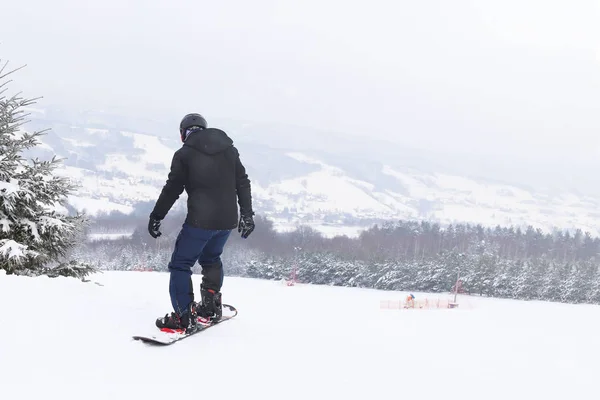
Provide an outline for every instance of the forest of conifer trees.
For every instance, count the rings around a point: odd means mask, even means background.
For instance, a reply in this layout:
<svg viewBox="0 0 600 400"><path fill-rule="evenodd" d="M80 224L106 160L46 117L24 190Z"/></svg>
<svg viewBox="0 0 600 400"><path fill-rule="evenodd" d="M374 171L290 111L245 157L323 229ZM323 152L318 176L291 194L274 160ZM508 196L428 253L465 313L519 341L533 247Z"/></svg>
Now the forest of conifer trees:
<svg viewBox="0 0 600 400"><path fill-rule="evenodd" d="M307 283L372 288L387 290L404 290L428 292L450 292L459 272L465 293L473 295L530 300L543 300L573 303L600 303L600 239L583 232L556 231L549 234L530 227L526 229L503 227L487 228L479 225L459 224L443 227L431 222L397 221L374 227L353 238L343 236L325 238L312 228L302 227L287 233L276 232L270 220L257 216L257 231L246 241L233 234L223 257L227 275L272 279L287 279L295 266L298 281ZM159 242L150 238L145 229L145 222L140 222L131 238L87 243L76 251L76 257L101 269L149 270L166 271L172 248L179 227L175 218Z"/></svg>

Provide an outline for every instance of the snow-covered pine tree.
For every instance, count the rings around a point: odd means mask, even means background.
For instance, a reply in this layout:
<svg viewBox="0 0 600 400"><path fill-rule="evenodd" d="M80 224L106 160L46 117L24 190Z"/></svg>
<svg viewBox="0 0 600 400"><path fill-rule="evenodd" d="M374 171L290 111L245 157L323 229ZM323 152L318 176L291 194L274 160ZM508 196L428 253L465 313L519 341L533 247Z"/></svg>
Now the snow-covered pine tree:
<svg viewBox="0 0 600 400"><path fill-rule="evenodd" d="M53 157L51 161L26 160L21 153L41 143L36 139L45 133L44 131L31 133L20 130L25 122L25 108L35 103L35 99L25 99L17 95L7 96L7 76L16 71L5 72L8 63L2 63L0 59L0 270L5 270L7 274L31 275L68 276L83 278L95 270L90 266L66 259L70 250L77 244L87 221L85 215L68 216L57 211L59 207L65 205L67 197L76 187L69 179L53 175L53 171L61 161Z"/></svg>

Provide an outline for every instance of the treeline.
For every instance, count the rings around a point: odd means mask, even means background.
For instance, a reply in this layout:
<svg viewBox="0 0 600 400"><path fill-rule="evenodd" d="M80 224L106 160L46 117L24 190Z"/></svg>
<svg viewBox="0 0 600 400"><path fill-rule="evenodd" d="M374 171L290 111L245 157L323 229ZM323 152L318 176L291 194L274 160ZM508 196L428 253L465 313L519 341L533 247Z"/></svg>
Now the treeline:
<svg viewBox="0 0 600 400"><path fill-rule="evenodd" d="M440 293L451 291L459 272L462 285L463 293L493 297L529 300L542 300L575 303L591 303L600 304L600 278L597 261L588 260L571 263L564 263L544 258L516 260L503 259L487 251L480 254L467 254L450 251L445 251L435 256L427 258L368 262L363 260L348 261L333 253L324 252L314 253L303 253L293 258L263 256L259 259L252 260L246 268L247 276L266 279L289 279L293 266L297 268L297 278L299 282L390 290L413 291Z"/></svg>
<svg viewBox="0 0 600 400"><path fill-rule="evenodd" d="M457 224L442 228L436 223L405 221L391 222L365 231L357 238L342 236L327 239L311 228L301 227L292 232L280 233L274 230L270 220L257 216L257 230L249 239L243 240L234 232L223 257L228 275L273 279L287 279L295 267L299 282L395 290L405 290L431 292L449 292L460 272L463 290L468 294L519 299L533 299L577 303L600 303L600 239L578 230L572 233L565 231L546 233L534 228L503 227L487 228L479 225ZM146 231L146 221L140 221L131 239L88 243L80 249L78 256L102 269L139 269L166 270L174 241L184 216L171 219L162 238L157 241L150 238Z"/></svg>

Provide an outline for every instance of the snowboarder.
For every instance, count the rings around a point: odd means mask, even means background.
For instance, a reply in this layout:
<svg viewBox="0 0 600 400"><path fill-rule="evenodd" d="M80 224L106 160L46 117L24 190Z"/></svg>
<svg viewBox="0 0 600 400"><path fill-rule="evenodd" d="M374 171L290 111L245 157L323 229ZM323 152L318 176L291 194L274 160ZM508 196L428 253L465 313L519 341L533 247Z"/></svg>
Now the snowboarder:
<svg viewBox="0 0 600 400"><path fill-rule="evenodd" d="M406 299L405 302L405 308L414 308L415 304L414 303L415 296L413 294L409 294Z"/></svg>
<svg viewBox="0 0 600 400"><path fill-rule="evenodd" d="M243 238L247 238L255 228L254 224L250 181L231 138L222 129L208 128L206 120L199 114L193 113L184 116L180 123L180 136L183 146L174 153L167 180L149 218L148 231L154 239L161 235L160 224L185 188L188 197L186 218L177 237L168 267L170 274L169 290L173 311L155 321L158 328L185 329L194 328L198 322L207 324L222 317L222 298L221 289L224 277L221 255L232 230L237 227ZM191 269L197 261L201 265L203 278L200 287L200 302L195 303ZM238 203L240 209L238 221Z"/></svg>

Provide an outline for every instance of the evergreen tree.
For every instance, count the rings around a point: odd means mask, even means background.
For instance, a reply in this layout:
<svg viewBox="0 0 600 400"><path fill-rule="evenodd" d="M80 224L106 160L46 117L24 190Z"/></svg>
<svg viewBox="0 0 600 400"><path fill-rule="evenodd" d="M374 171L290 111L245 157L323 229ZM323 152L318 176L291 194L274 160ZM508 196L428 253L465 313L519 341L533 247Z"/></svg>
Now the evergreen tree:
<svg viewBox="0 0 600 400"><path fill-rule="evenodd" d="M518 275L513 277L514 281L514 286L513 293L515 298L522 299L531 300L539 298L539 293L541 292L539 283L543 273L542 264L536 259L534 260L526 260L521 263L522 267L520 270Z"/></svg>
<svg viewBox="0 0 600 400"><path fill-rule="evenodd" d="M32 160L28 162L23 156L23 152L39 144L38 138L45 132L30 133L21 130L25 118L24 109L35 102L34 100L21 98L17 95L10 96L6 94L8 82L5 78L13 72L5 73L6 63L0 69L0 268L9 274L58 276L62 275L82 278L94 271L90 266L67 260L68 254L80 240L85 227L86 219L84 215L68 216L58 211L65 206L67 197L76 187L66 178L54 175L53 171L61 162L54 157L49 161Z"/></svg>
<svg viewBox="0 0 600 400"><path fill-rule="evenodd" d="M555 261L549 261L547 264L546 269L541 280L538 284L540 286L538 290L540 294L540 299L552 301L560 301L561 297L560 291L560 287L565 278L562 266L562 264Z"/></svg>
<svg viewBox="0 0 600 400"><path fill-rule="evenodd" d="M590 279L588 291L586 297L587 302L594 304L600 304L600 268L596 265L591 264L590 267Z"/></svg>

